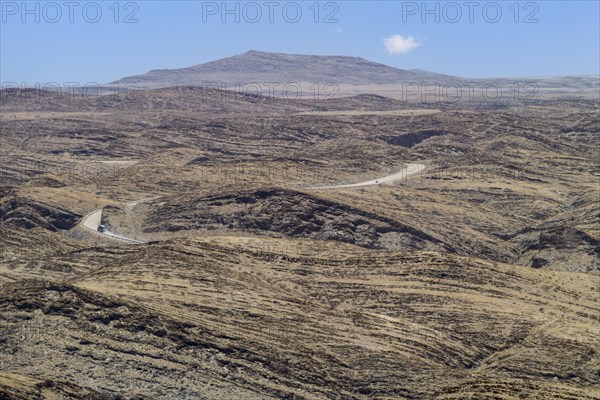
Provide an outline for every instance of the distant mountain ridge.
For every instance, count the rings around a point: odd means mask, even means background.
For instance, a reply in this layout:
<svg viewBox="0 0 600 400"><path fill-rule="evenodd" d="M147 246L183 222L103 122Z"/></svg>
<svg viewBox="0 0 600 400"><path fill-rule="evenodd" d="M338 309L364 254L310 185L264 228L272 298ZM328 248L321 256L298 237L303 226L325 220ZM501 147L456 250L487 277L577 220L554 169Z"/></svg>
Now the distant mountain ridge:
<svg viewBox="0 0 600 400"><path fill-rule="evenodd" d="M356 85L387 84L398 84L409 81L419 81L425 78L430 79L438 77L453 78L448 76L425 71L409 71L366 60L360 57L307 55L263 52L253 50L242 54L186 68L152 70L145 74L127 77L111 83L113 85L135 84L142 88L157 88L173 86L200 86L215 82L231 87L252 82L274 82L279 83L302 82L318 82L322 84L330 83Z"/></svg>
<svg viewBox="0 0 600 400"><path fill-rule="evenodd" d="M185 68L152 70L144 74L126 77L106 85L107 91L117 88L119 93L123 90L138 90L178 87L200 87L226 90L266 96L293 98L298 94L301 98L323 99L352 96L368 93L405 100L418 101L465 101L469 102L486 101L506 101L576 96L597 99L600 95L600 76L537 77L470 79L417 69L406 70L370 61L360 57L310 55L275 53L252 50L245 53Z"/></svg>

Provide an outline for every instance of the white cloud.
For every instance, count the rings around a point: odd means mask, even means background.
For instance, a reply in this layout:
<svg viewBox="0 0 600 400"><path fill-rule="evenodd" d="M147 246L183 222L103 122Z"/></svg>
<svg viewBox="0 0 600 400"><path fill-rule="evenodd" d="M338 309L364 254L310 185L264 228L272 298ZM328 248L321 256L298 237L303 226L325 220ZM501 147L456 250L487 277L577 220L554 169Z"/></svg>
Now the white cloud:
<svg viewBox="0 0 600 400"><path fill-rule="evenodd" d="M410 51L420 46L422 44L416 40L413 36L407 36L395 35L390 37L383 40L388 53L392 54L401 53L405 53Z"/></svg>

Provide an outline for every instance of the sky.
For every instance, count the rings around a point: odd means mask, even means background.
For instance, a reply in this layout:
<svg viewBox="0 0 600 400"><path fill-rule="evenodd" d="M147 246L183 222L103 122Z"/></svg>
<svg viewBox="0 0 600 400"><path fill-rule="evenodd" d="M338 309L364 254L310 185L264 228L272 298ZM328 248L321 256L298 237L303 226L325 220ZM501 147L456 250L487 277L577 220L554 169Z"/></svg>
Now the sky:
<svg viewBox="0 0 600 400"><path fill-rule="evenodd" d="M153 69L187 67L254 50L300 54L339 55L356 56L403 69L421 69L456 76L478 78L503 77L527 77L600 74L600 2L596 0L584 1L358 1L250 1L234 2L212 1L37 1L29 2L0 0L0 80L4 86L14 83L31 85L49 82L107 83L126 76L141 74Z"/></svg>

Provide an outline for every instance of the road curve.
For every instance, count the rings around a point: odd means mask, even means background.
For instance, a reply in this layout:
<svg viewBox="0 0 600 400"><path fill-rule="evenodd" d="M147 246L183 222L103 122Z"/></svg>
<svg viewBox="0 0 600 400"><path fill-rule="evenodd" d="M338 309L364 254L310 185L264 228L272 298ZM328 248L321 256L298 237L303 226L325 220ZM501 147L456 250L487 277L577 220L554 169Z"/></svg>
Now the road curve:
<svg viewBox="0 0 600 400"><path fill-rule="evenodd" d="M375 185L400 180L405 178L410 175L418 173L426 168L424 164L408 164L401 170L397 173L376 179L352 184L336 185L329 186L309 187L309 189L325 189L348 188ZM80 225L85 229L94 233L108 238L131 243L141 244L146 243L105 230L99 233L98 228L101 222L102 213L102 209L98 209L89 213L81 220ZM125 205L134 205L150 199L147 199L128 203Z"/></svg>
<svg viewBox="0 0 600 400"><path fill-rule="evenodd" d="M103 232L99 232L98 228L100 224L102 215L102 209L97 209L88 214L81 220L80 225L85 229L99 235L113 239L130 243L141 244L146 243L141 241L140 241L116 234L106 230Z"/></svg>
<svg viewBox="0 0 600 400"><path fill-rule="evenodd" d="M308 189L329 189L344 188L359 187L373 185L401 180L410 175L415 174L425 169L425 165L421 164L406 164L405 168L398 172L397 173L380 178L376 179L353 184L335 185L329 186L311 187Z"/></svg>

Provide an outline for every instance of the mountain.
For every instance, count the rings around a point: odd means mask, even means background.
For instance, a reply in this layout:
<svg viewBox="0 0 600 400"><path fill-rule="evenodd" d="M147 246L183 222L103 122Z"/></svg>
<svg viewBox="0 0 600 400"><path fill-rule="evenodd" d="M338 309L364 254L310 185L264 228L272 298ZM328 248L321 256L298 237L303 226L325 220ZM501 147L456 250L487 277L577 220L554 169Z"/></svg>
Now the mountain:
<svg viewBox="0 0 600 400"><path fill-rule="evenodd" d="M505 101L576 96L598 98L599 76L504 78L469 79L417 69L405 70L370 61L359 57L306 55L264 52L252 50L242 54L185 68L152 70L144 74L128 77L109 83L105 89L109 92L111 88L146 89L155 89L179 86L191 86L221 89L276 97L325 99L334 97L359 95L365 93L412 101L436 101L488 102L490 96L497 100ZM490 87L499 89L494 96L490 94ZM450 89L444 89L448 83Z"/></svg>
<svg viewBox="0 0 600 400"><path fill-rule="evenodd" d="M207 63L180 69L165 69L153 70L145 74L127 77L110 84L117 85L135 84L142 88L157 88L173 86L201 86L216 82L230 86L252 82L275 82L279 83L302 82L317 82L323 84L329 83L359 85L384 84L397 84L408 81L419 81L425 76L430 77L432 73L413 72L366 60L359 57L303 55L253 51Z"/></svg>

